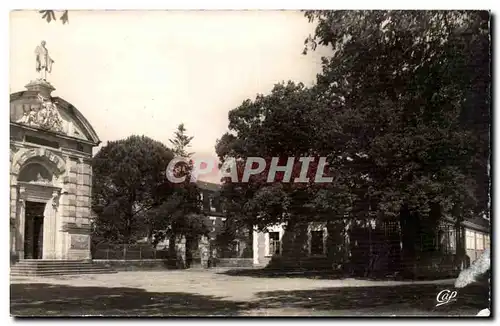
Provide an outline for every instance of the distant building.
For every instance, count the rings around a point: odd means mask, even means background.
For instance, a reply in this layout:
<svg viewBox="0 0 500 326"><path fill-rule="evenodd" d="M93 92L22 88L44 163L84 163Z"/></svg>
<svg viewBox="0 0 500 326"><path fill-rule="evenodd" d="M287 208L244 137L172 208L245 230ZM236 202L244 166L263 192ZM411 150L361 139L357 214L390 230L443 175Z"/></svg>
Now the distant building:
<svg viewBox="0 0 500 326"><path fill-rule="evenodd" d="M285 224L270 226L264 231L254 230L239 230L233 242L233 250L224 250L217 239L223 231L226 221L219 199L220 185L200 181L198 185L202 192L204 207L210 228L210 240L212 250L216 250L223 258L251 260L253 266L264 267L277 262L287 268L315 269L319 268L332 269L339 268L347 262L355 269L356 265L371 264L370 257L380 257L373 262L375 269L392 270L400 268L402 261L401 247L401 234L398 222L354 221L341 221L337 223L313 222L296 225L292 232L287 232ZM490 246L490 233L489 220L482 217L467 219L461 223L462 244L471 263L478 258L485 249ZM435 238L431 240L435 257L430 260L444 263L448 261L442 257L452 259L457 252L455 222L450 218L444 217L439 225Z"/></svg>
<svg viewBox="0 0 500 326"><path fill-rule="evenodd" d="M273 260L282 260L285 266L293 266L306 268L334 268L336 264L340 264L347 261L361 264L366 263L370 249L375 255L385 250L389 251L384 262L386 269L391 263L396 265L401 263L401 250L402 246L399 227L399 223L373 223L369 227L365 223L349 221L330 226L326 223L314 222L298 225L293 229L293 241L286 242L286 225L282 224L269 227L264 232L253 230L253 264L257 266L266 266ZM461 242L470 263L478 259L484 250L490 246L490 230L489 221L481 218L463 220L461 227L463 238ZM448 255L452 257L457 254L455 222L449 218L443 218L434 239L435 253L439 253L443 256ZM292 250L291 260L283 254L286 249Z"/></svg>
<svg viewBox="0 0 500 326"><path fill-rule="evenodd" d="M212 257L223 259L242 259L246 258L250 262L252 257L251 246L252 242L251 233L247 230L238 229L228 238L229 232L226 222L227 220L224 213L220 197L221 185L202 181L198 181L197 183L202 198L203 208L203 212L206 216L206 224L209 229L209 233L210 253Z"/></svg>
<svg viewBox="0 0 500 326"><path fill-rule="evenodd" d="M217 184L201 181L197 181L197 185L199 189L202 203L203 207L202 211L208 217L207 225L210 231L209 236L209 240L215 240L218 233L219 234L223 226L226 219L223 213L219 194L220 192L221 186Z"/></svg>

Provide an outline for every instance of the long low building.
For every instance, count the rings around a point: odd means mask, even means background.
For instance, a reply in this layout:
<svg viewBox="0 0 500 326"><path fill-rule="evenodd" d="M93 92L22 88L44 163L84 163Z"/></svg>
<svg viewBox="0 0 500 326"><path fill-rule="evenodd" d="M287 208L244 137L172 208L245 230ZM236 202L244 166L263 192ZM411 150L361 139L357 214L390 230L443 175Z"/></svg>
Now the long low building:
<svg viewBox="0 0 500 326"><path fill-rule="evenodd" d="M336 269L349 264L351 269L357 269L358 265L375 269L390 270L399 269L403 261L401 232L398 222L354 221L345 221L335 224L329 223L313 222L294 226L292 233L284 224L271 226L264 230L244 230L239 233L222 248L217 238L224 228L226 221L217 197L221 186L204 182L199 184L203 192L206 207L209 217L211 229L210 240L212 254L224 260L244 261L247 266L269 267L276 263L284 268L319 269ZM433 237L430 251L427 258L420 257L417 268L432 268L425 265L447 265L450 270L457 252L457 227L453 219L444 217ZM468 258L462 268L477 259L485 249L490 246L490 221L482 217L467 219L461 223L459 241ZM416 242L415 247L424 245Z"/></svg>

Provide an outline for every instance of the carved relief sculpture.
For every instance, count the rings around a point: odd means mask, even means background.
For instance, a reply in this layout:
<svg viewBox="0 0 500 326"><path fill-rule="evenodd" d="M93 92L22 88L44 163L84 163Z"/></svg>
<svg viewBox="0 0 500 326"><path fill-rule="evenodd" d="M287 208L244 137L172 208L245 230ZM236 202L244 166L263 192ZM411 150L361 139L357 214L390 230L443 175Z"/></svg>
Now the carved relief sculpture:
<svg viewBox="0 0 500 326"><path fill-rule="evenodd" d="M41 174L39 173L38 172L35 182L38 183L42 183L47 184L45 183L49 183L51 182L47 179L43 178Z"/></svg>
<svg viewBox="0 0 500 326"><path fill-rule="evenodd" d="M17 122L23 124L34 127L42 128L48 130L56 132L63 132L63 121L58 111L58 109L55 103L39 94L38 95L38 101L40 102L40 106L36 105L31 105L25 108L23 115Z"/></svg>
<svg viewBox="0 0 500 326"><path fill-rule="evenodd" d="M53 208L56 209L57 209L57 208L59 204L59 197L60 199L59 193L58 191L54 191L52 194L52 198L51 199Z"/></svg>
<svg viewBox="0 0 500 326"><path fill-rule="evenodd" d="M24 204L24 203L26 199L26 189L24 187L20 187L19 190L19 195L18 200L19 202Z"/></svg>

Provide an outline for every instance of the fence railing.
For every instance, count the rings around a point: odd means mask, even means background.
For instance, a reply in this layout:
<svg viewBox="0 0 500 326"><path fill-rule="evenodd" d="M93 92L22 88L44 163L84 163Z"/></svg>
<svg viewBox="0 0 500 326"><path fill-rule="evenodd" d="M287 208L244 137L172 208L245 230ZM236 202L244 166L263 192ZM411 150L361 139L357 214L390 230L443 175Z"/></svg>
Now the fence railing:
<svg viewBox="0 0 500 326"><path fill-rule="evenodd" d="M92 250L92 259L117 260L136 260L159 259L168 259L169 255L168 249L157 249L151 246L123 245L116 245L112 246L98 246Z"/></svg>

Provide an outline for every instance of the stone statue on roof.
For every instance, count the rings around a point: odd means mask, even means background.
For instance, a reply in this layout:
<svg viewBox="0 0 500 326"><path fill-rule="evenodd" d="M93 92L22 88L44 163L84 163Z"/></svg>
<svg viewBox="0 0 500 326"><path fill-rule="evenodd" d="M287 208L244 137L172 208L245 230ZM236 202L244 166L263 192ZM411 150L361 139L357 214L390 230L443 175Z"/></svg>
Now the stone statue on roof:
<svg viewBox="0 0 500 326"><path fill-rule="evenodd" d="M48 49L45 47L46 43L45 41L42 41L40 45L37 46L35 50L36 62L36 71L40 73L40 79L46 81L47 75L47 73L51 73L52 69L52 65L55 61L51 58L48 52Z"/></svg>

